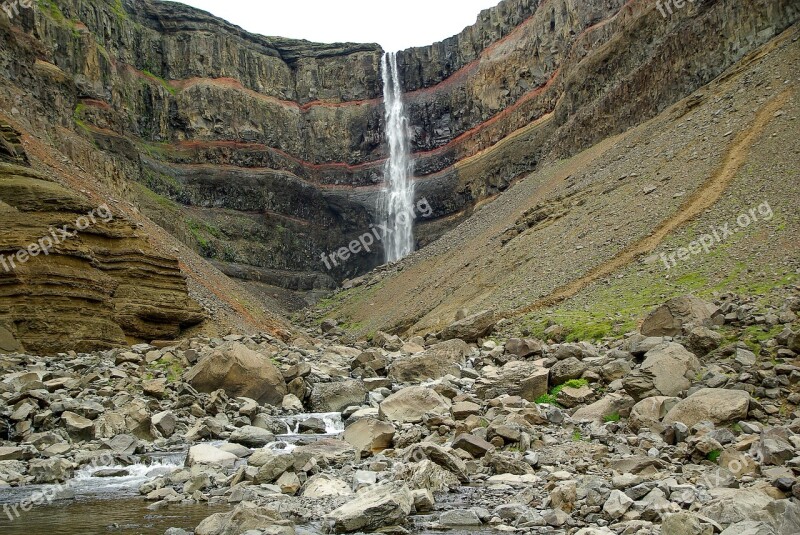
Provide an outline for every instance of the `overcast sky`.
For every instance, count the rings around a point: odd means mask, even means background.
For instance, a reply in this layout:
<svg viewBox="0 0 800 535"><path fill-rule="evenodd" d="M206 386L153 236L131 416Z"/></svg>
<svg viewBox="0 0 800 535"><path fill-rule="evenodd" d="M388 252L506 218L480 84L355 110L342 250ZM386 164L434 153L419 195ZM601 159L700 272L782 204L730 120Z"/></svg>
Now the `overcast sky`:
<svg viewBox="0 0 800 535"><path fill-rule="evenodd" d="M254 33L270 36L304 39L319 42L350 42L379 43L385 50L394 51L414 46L428 45L454 35L475 22L480 11L498 4L500 0L397 0L390 2L383 0L180 0L185 4L200 8Z"/></svg>

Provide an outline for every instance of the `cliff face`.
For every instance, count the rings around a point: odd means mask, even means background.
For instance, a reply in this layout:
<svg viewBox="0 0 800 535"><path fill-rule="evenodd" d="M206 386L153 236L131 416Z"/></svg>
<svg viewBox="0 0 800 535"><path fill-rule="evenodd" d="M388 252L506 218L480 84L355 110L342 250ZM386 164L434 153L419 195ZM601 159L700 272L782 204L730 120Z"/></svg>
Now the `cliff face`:
<svg viewBox="0 0 800 535"><path fill-rule="evenodd" d="M326 45L251 35L212 16L178 4L149 1L57 0L0 23L2 33L0 103L27 129L47 139L71 160L93 172L150 217L233 276L300 290L321 289L380 264L381 251L360 255L328 272L320 257L349 243L373 222L385 155L379 46L348 44ZM516 178L535 169L542 159L566 156L643 121L701 86L798 19L798 6L793 0L698 1L664 19L651 2L640 0L507 0L480 15L477 24L441 44L404 51L399 56L414 133L418 197L429 200L434 216L417 226L421 246L467 217L477 203L506 189ZM75 136L92 141L93 150L73 141Z"/></svg>

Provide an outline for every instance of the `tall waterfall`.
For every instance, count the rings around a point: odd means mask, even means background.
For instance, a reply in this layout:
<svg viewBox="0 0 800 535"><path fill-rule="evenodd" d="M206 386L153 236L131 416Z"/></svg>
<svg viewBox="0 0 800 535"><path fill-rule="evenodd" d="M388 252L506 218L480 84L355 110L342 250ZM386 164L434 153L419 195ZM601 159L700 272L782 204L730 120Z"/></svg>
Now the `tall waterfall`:
<svg viewBox="0 0 800 535"><path fill-rule="evenodd" d="M410 128L402 98L402 88L398 71L396 53L385 53L382 59L382 69L386 126L386 134L390 151L389 158L384 169L384 184L379 203L379 213L388 230L384 240L386 262L392 262L402 259L413 251L414 245L413 231L414 217L414 186L412 178L414 165L410 149Z"/></svg>

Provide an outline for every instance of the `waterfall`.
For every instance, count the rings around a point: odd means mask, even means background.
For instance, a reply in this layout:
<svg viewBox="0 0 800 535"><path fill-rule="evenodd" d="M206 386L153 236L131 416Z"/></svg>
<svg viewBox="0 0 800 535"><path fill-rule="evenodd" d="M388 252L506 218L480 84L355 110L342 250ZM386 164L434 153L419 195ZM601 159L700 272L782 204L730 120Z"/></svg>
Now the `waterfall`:
<svg viewBox="0 0 800 535"><path fill-rule="evenodd" d="M385 53L382 59L382 69L386 126L386 135L389 147L389 157L384 169L384 184L379 203L379 213L387 229L384 240L385 258L387 262L396 262L412 252L414 247L413 228L415 214L413 208L414 199L413 170L414 166L410 150L410 128L402 98L402 89L397 64L396 53Z"/></svg>

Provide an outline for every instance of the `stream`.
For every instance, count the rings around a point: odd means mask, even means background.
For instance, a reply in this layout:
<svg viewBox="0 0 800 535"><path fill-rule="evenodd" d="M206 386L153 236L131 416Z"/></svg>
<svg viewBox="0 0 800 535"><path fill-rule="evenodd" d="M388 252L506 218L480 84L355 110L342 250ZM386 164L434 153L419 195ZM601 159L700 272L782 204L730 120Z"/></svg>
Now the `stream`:
<svg viewBox="0 0 800 535"><path fill-rule="evenodd" d="M152 453L142 456L140 463L128 466L87 466L76 471L72 479L60 485L30 485L22 487L0 488L0 533L7 535L85 535L95 534L163 535L167 528L176 527L191 531L208 515L231 510L229 506L197 504L191 505L174 505L156 510L148 509L149 504L137 491L143 483L183 467L187 451L166 453ZM339 413L320 414L304 414L283 418L287 426L286 434L276 436L276 441L266 447L277 450L290 451L300 445L339 435L345 428ZM21 510L18 504L31 498L36 492L56 496L52 502L34 507L26 512ZM325 425L325 434L299 434L300 423L311 418L322 420ZM99 470L122 470L126 474L113 477L94 477ZM210 444L220 445L222 440Z"/></svg>

